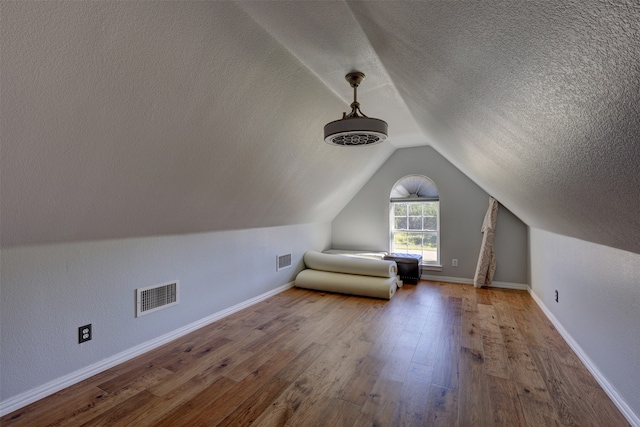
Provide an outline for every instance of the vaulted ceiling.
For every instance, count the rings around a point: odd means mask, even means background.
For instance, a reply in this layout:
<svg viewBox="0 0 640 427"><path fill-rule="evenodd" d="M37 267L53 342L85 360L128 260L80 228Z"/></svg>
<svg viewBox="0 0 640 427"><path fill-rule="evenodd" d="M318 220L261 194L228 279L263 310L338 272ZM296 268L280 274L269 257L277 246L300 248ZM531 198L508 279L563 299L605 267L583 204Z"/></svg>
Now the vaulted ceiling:
<svg viewBox="0 0 640 427"><path fill-rule="evenodd" d="M640 5L634 0L611 2L582 1L512 2L492 0L449 2L284 2L129 2L5 1L0 5L1 31L1 233L2 246L224 230L331 221L396 148L429 144L531 226L640 254ZM389 122L389 141L372 147L345 148L329 146L322 141L322 126L347 111L352 92L343 76L354 69L367 74L358 94L364 113Z"/></svg>

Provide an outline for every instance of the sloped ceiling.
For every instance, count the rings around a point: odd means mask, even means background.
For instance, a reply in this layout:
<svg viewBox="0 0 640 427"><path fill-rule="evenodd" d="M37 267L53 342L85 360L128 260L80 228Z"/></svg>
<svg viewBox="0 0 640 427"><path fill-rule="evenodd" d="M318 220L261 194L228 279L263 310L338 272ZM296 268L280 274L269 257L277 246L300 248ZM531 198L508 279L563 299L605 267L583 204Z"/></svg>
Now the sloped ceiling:
<svg viewBox="0 0 640 427"><path fill-rule="evenodd" d="M2 246L196 232L330 221L396 148L430 144L530 226L640 253L640 4L633 0L614 2L428 2L1 2L2 27L0 219ZM390 142L372 147L346 148L328 146L322 142L322 125L340 117L353 96L343 76L356 68L367 75L358 93L364 113L389 122Z"/></svg>

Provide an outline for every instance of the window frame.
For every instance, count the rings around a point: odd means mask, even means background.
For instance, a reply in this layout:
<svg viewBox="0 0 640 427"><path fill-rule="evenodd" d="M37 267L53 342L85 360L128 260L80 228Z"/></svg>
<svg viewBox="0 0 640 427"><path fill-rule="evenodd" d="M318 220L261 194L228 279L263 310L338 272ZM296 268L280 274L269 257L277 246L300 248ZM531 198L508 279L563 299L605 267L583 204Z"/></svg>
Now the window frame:
<svg viewBox="0 0 640 427"><path fill-rule="evenodd" d="M434 230L426 229L416 230L416 233L429 233L434 232L436 235L436 261L426 261L423 255L422 262L423 266L441 267L440 258L441 260L440 234L440 200L416 199L410 199L402 201L398 200L389 202L389 252L404 253L402 252L396 252L394 247L395 241L395 235L397 231L411 232L408 227L408 223L406 229L395 229L395 206L399 204L421 203L435 203L437 207L436 220L436 229ZM424 209L420 218L425 218ZM409 217L409 212L407 212L407 220Z"/></svg>
<svg viewBox="0 0 640 427"><path fill-rule="evenodd" d="M423 269L435 271L442 271L441 223L441 203L440 194L436 184L431 178L421 174L409 174L397 180L390 190L389 199L388 223L389 251L394 252L395 237L397 231L409 231L409 215L407 210L407 230L395 229L395 208L398 203L412 203L437 202L436 240L436 261L426 261L424 255L422 259ZM424 252L424 237L421 244L421 251ZM433 230L424 230L424 228L419 233L433 232ZM421 218L424 218L424 210L422 210ZM424 227L424 220L422 226Z"/></svg>

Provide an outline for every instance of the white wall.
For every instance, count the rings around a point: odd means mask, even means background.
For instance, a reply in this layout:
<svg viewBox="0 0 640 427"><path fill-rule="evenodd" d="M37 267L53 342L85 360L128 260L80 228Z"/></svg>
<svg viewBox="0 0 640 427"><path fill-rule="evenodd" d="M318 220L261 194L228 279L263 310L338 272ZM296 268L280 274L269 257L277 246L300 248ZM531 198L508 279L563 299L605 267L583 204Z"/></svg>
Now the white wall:
<svg viewBox="0 0 640 427"><path fill-rule="evenodd" d="M635 414L640 418L640 255L555 234L537 229L530 229L531 275L531 290L562 325L610 384L614 387ZM554 290L558 290L559 299L556 304L554 297Z"/></svg>
<svg viewBox="0 0 640 427"><path fill-rule="evenodd" d="M1 254L1 289L0 396L3 401L121 352L293 281L297 272L303 268L302 257L306 250L323 250L329 246L330 224L326 223L184 235L97 241L3 248ZM181 280L180 304L135 319L135 289L176 279ZM93 340L79 345L77 335L78 327L89 323L93 324ZM292 252L293 268L276 272L276 255Z"/></svg>
<svg viewBox="0 0 640 427"><path fill-rule="evenodd" d="M442 272L428 272L428 274L467 279L473 279L482 238L481 227L489 203L489 195L431 147L415 147L397 150L332 222L332 246L339 249L365 249L383 251L389 251L389 194L395 183L404 176L412 174L425 175L434 181L440 193L441 258ZM494 280L518 284L527 284L527 226L503 206L500 206L495 241L495 247L498 265ZM451 267L452 258L459 259L459 267Z"/></svg>

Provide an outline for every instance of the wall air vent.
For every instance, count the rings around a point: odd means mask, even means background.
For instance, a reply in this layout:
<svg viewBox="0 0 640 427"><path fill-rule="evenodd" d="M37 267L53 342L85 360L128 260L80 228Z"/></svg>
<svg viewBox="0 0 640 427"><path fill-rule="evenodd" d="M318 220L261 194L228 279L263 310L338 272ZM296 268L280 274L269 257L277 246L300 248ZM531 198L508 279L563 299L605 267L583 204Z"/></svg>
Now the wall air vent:
<svg viewBox="0 0 640 427"><path fill-rule="evenodd" d="M280 271L280 270L288 268L292 266L292 254L290 253L288 254L282 255L278 255L277 258L276 267L276 271Z"/></svg>
<svg viewBox="0 0 640 427"><path fill-rule="evenodd" d="M178 298L179 284L178 280L136 290L136 318L146 314L178 304L179 300Z"/></svg>

